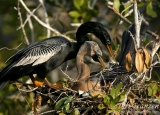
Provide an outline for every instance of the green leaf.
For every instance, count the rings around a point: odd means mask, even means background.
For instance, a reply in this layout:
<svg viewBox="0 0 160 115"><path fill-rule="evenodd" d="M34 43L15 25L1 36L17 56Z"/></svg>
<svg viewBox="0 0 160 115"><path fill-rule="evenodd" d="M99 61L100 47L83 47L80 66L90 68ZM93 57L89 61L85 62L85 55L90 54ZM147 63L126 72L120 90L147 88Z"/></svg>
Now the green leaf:
<svg viewBox="0 0 160 115"><path fill-rule="evenodd" d="M147 88L148 92L148 96L152 96L152 88L150 86Z"/></svg>
<svg viewBox="0 0 160 115"><path fill-rule="evenodd" d="M65 102L64 103L64 104L69 103L73 100L73 96L69 96Z"/></svg>
<svg viewBox="0 0 160 115"><path fill-rule="evenodd" d="M114 102L116 105L119 101L120 100L120 96L117 96L114 101Z"/></svg>
<svg viewBox="0 0 160 115"><path fill-rule="evenodd" d="M116 106L115 100L111 100L109 105L108 105L110 109L113 108L114 108L115 104Z"/></svg>
<svg viewBox="0 0 160 115"><path fill-rule="evenodd" d="M84 4L84 0L74 0L73 3L75 8L79 10L80 10L82 5Z"/></svg>
<svg viewBox="0 0 160 115"><path fill-rule="evenodd" d="M101 110L105 108L107 108L102 104L98 104L98 109Z"/></svg>
<svg viewBox="0 0 160 115"><path fill-rule="evenodd" d="M68 98L69 97L65 97L61 99L56 103L56 104L54 108L54 109L58 110L62 108L62 105L64 105L64 103Z"/></svg>
<svg viewBox="0 0 160 115"><path fill-rule="evenodd" d="M127 91L123 91L120 95L119 103L120 102L122 102L125 98L125 94L126 96Z"/></svg>
<svg viewBox="0 0 160 115"><path fill-rule="evenodd" d="M131 2L129 1L125 3L124 3L124 7L126 10L125 10L125 14L127 14L129 12L129 8L128 8L131 5ZM128 8L128 9L127 8Z"/></svg>
<svg viewBox="0 0 160 115"><path fill-rule="evenodd" d="M61 113L58 114L61 115L65 115L67 114Z"/></svg>
<svg viewBox="0 0 160 115"><path fill-rule="evenodd" d="M80 16L79 12L75 11L70 11L69 14L69 16L76 18L80 17Z"/></svg>
<svg viewBox="0 0 160 115"><path fill-rule="evenodd" d="M75 109L71 111L71 115L80 115L80 113L78 109L76 107Z"/></svg>
<svg viewBox="0 0 160 115"><path fill-rule="evenodd" d="M110 97L107 95L105 95L103 102L107 105L111 104L110 103Z"/></svg>
<svg viewBox="0 0 160 115"><path fill-rule="evenodd" d="M67 105L66 103L64 107L65 109L67 112L70 108L70 103L67 103Z"/></svg>
<svg viewBox="0 0 160 115"><path fill-rule="evenodd" d="M118 112L122 110L123 109L117 106L113 106L109 109L115 110L114 111Z"/></svg>
<svg viewBox="0 0 160 115"><path fill-rule="evenodd" d="M149 85L147 89L148 91L148 96L154 96L157 92L158 91L158 87L156 83L153 83Z"/></svg>
<svg viewBox="0 0 160 115"><path fill-rule="evenodd" d="M116 91L113 87L110 91L110 95L111 95L114 100L116 96L115 91L116 93Z"/></svg>
<svg viewBox="0 0 160 115"><path fill-rule="evenodd" d="M107 113L104 115L111 115L109 114L115 111L112 110L107 110Z"/></svg>
<svg viewBox="0 0 160 115"><path fill-rule="evenodd" d="M115 94L117 97L120 92L121 87L122 89L122 83L119 83L116 87L115 92Z"/></svg>
<svg viewBox="0 0 160 115"><path fill-rule="evenodd" d="M114 0L113 7L114 8L119 12L120 4L120 0Z"/></svg>
<svg viewBox="0 0 160 115"><path fill-rule="evenodd" d="M149 2L147 6L146 11L147 15L151 16L152 18L156 18L157 16L156 12L153 10L152 2Z"/></svg>

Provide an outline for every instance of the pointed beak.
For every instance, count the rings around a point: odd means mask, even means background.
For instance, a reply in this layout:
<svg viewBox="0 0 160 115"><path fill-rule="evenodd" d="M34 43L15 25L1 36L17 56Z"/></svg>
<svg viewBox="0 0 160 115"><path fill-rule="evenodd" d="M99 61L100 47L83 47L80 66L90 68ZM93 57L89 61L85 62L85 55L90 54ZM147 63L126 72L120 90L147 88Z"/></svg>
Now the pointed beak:
<svg viewBox="0 0 160 115"><path fill-rule="evenodd" d="M106 45L106 49L107 48L109 53L112 58L114 57L114 54L112 49L110 45Z"/></svg>
<svg viewBox="0 0 160 115"><path fill-rule="evenodd" d="M102 56L98 56L99 63L100 63L103 69L107 69L106 68L105 64L102 58L100 57Z"/></svg>

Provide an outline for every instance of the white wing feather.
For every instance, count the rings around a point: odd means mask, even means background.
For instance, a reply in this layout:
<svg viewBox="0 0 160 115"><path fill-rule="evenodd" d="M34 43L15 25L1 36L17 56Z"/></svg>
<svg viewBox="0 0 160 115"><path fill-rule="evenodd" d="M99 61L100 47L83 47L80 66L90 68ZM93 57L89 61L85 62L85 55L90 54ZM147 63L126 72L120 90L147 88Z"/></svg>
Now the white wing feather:
<svg viewBox="0 0 160 115"><path fill-rule="evenodd" d="M30 64L32 64L32 66L38 65L43 63L50 59L50 58L56 54L61 50L61 46L60 45L58 46L59 45L55 46L55 45L52 47L42 47L44 48L38 47L36 51L36 49L32 49L24 54L23 58L20 59L20 61L18 61L18 63L13 66L22 66ZM34 52L34 55L31 53ZM38 54L35 54L36 53Z"/></svg>

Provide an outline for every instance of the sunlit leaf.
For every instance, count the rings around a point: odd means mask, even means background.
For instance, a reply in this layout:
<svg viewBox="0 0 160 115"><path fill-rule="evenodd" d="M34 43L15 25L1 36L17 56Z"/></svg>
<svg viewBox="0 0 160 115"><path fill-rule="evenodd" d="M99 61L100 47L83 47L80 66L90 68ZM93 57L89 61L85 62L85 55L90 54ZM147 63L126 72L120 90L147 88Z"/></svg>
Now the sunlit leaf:
<svg viewBox="0 0 160 115"><path fill-rule="evenodd" d="M61 113L57 114L60 115L65 115L67 114Z"/></svg>
<svg viewBox="0 0 160 115"><path fill-rule="evenodd" d="M70 108L70 103L67 103L67 105L66 103L64 107L65 109L67 112Z"/></svg>
<svg viewBox="0 0 160 115"><path fill-rule="evenodd" d="M120 4L120 0L114 0L113 4L113 8L115 8L119 13Z"/></svg>
<svg viewBox="0 0 160 115"><path fill-rule="evenodd" d="M76 107L73 111L72 109L71 115L80 115L80 112Z"/></svg>
<svg viewBox="0 0 160 115"><path fill-rule="evenodd" d="M111 100L109 96L107 94L104 98L103 102L107 105L109 105Z"/></svg>
<svg viewBox="0 0 160 115"><path fill-rule="evenodd" d="M116 93L116 91L113 87L110 91L110 95L111 95L114 100L116 96L116 95L115 91Z"/></svg>
<svg viewBox="0 0 160 115"><path fill-rule="evenodd" d="M156 18L157 16L156 12L153 10L152 2L149 2L146 9L146 13L153 18Z"/></svg>
<svg viewBox="0 0 160 115"><path fill-rule="evenodd" d="M125 94L126 96L127 91L123 91L120 95L119 103L120 102L122 102L125 98Z"/></svg>
<svg viewBox="0 0 160 115"><path fill-rule="evenodd" d="M80 16L79 12L75 11L70 11L69 14L69 16L76 18L78 18Z"/></svg>
<svg viewBox="0 0 160 115"><path fill-rule="evenodd" d="M125 9L125 14L127 14L129 12L129 8L128 7L131 5L131 2L129 1L123 4ZM128 8L128 9L127 8Z"/></svg>
<svg viewBox="0 0 160 115"><path fill-rule="evenodd" d="M115 92L115 94L117 97L119 92L120 94L120 90L122 87L122 83L119 83L116 87Z"/></svg>
<svg viewBox="0 0 160 115"><path fill-rule="evenodd" d="M158 87L156 83L153 83L149 85L147 89L148 91L148 96L154 96L157 92L158 91Z"/></svg>
<svg viewBox="0 0 160 115"><path fill-rule="evenodd" d="M64 103L68 98L69 97L65 97L61 99L56 103L56 104L54 108L57 110L61 109L62 105L64 105Z"/></svg>
<svg viewBox="0 0 160 115"><path fill-rule="evenodd" d="M80 10L82 5L84 4L84 0L74 0L73 3L75 8L79 10Z"/></svg>
<svg viewBox="0 0 160 115"><path fill-rule="evenodd" d="M105 108L106 108L103 104L99 104L98 107L99 110L101 110Z"/></svg>
<svg viewBox="0 0 160 115"><path fill-rule="evenodd" d="M65 102L64 103L64 104L69 103L72 101L73 97L74 96L69 96Z"/></svg>

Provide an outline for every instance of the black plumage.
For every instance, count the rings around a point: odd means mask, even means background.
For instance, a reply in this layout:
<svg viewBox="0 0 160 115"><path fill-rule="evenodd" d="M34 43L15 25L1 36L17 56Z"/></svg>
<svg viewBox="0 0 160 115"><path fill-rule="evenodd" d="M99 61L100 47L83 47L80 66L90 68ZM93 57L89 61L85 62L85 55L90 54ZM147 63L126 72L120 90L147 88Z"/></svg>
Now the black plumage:
<svg viewBox="0 0 160 115"><path fill-rule="evenodd" d="M86 22L79 27L76 34L77 42L73 41L71 41L63 37L59 36L52 37L32 44L21 50L20 50L7 60L11 62L0 72L0 91L9 81L13 81L23 76L28 75L35 73L36 73L39 78L44 79L47 74L48 73L59 66L64 62L71 59L75 58L77 54L79 47L86 41L90 39L85 35L88 33L92 33L96 35L101 41L104 45L108 45L109 46L111 41L110 37L108 33L100 23L94 22Z"/></svg>

